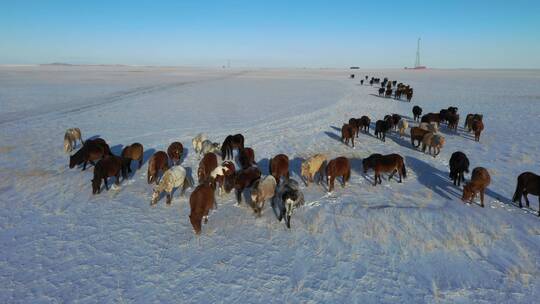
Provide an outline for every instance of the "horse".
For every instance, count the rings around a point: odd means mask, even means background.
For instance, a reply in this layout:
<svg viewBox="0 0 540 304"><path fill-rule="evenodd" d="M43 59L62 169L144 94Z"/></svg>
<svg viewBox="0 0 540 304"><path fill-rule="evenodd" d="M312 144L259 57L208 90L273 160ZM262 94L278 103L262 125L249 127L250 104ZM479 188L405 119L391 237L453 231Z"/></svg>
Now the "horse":
<svg viewBox="0 0 540 304"><path fill-rule="evenodd" d="M483 120L474 120L472 123L472 130L474 131L475 137L475 141L479 142L481 133L484 129L484 125L482 121Z"/></svg>
<svg viewBox="0 0 540 304"><path fill-rule="evenodd" d="M244 136L241 134L237 134L233 135L228 135L223 142L221 149L223 159L232 159L233 157L233 151L235 148L239 149L243 149L244 147Z"/></svg>
<svg viewBox="0 0 540 304"><path fill-rule="evenodd" d="M426 148L427 147L429 147L429 154L434 156L435 157L439 154L441 149L444 146L445 142L445 138L441 135L430 132L426 134L425 134L422 140L422 150L425 154ZM433 154L431 154L432 149L433 147Z"/></svg>
<svg viewBox="0 0 540 304"><path fill-rule="evenodd" d="M207 139L208 140L204 140L201 145L201 149L199 153L199 157L200 155L204 155L207 153L220 153L221 151L221 147L219 143L215 143Z"/></svg>
<svg viewBox="0 0 540 304"><path fill-rule="evenodd" d="M382 184L381 172L390 173L388 180L390 180L394 175L397 172L399 176L399 183L402 183L402 178L406 178L407 173L403 158L403 157L397 154L382 155L380 154L373 154L368 157L362 160L363 170L366 175L369 169L373 169L375 173L374 178L374 182L373 186L377 186L377 183Z"/></svg>
<svg viewBox="0 0 540 304"><path fill-rule="evenodd" d="M385 96L386 98L390 98L392 95L392 90L391 88L387 88L386 93L385 91Z"/></svg>
<svg viewBox="0 0 540 304"><path fill-rule="evenodd" d="M392 114L392 126L393 124L394 128L397 128L398 124L402 119L401 115L397 114Z"/></svg>
<svg viewBox="0 0 540 304"><path fill-rule="evenodd" d="M481 167L476 167L472 172L470 182L464 186L463 191L462 199L464 202L468 201L472 202L477 193L479 192L481 201L481 207L484 207L484 194L485 190L489 185L491 180L488 172L485 168Z"/></svg>
<svg viewBox="0 0 540 304"><path fill-rule="evenodd" d="M419 127L413 127L410 129L410 133L411 143L414 148L418 148L420 145L425 135L432 132ZM418 141L418 145L415 145L415 141Z"/></svg>
<svg viewBox="0 0 540 304"><path fill-rule="evenodd" d="M207 138L207 137L204 133L200 133L192 139L192 145L195 153L200 154L200 152L202 148L202 142L206 140Z"/></svg>
<svg viewBox="0 0 540 304"><path fill-rule="evenodd" d="M527 208L530 206L529 201L527 195L530 194L534 195L539 196L539 206L538 215L540 218L540 176L535 174L531 172L524 172L519 175L517 179L517 183L515 192L513 198L513 202L519 202L519 207L522 208L522 197L526 198L525 199Z"/></svg>
<svg viewBox="0 0 540 304"><path fill-rule="evenodd" d="M175 165L179 164L183 154L183 145L179 142L174 142L169 145L169 146L167 150L167 154L173 165Z"/></svg>
<svg viewBox="0 0 540 304"><path fill-rule="evenodd" d="M300 190L299 185L297 181L293 179L289 179L277 187L275 194L271 201L271 206L275 213L277 218L280 222L284 217L286 225L290 230L290 224L292 215L295 209L305 204L304 203L304 198L303 194Z"/></svg>
<svg viewBox="0 0 540 304"><path fill-rule="evenodd" d="M131 161L133 160L138 161L138 169L140 169L142 165L143 161L144 151L143 145L139 143L134 143L130 145L129 145L124 148L123 149L120 156L129 160L128 167L128 173L132 173L131 166Z"/></svg>
<svg viewBox="0 0 540 304"><path fill-rule="evenodd" d="M422 111L423 111L421 107L417 106L414 106L412 110L414 119L414 121L420 121L420 116L422 115Z"/></svg>
<svg viewBox="0 0 540 304"><path fill-rule="evenodd" d="M360 83L362 86L364 82L363 78L361 81L360 79Z"/></svg>
<svg viewBox="0 0 540 304"><path fill-rule="evenodd" d="M120 174L125 180L127 176L127 162L120 157L113 155L109 155L102 159L97 162L94 168L94 173L92 181L92 186L93 194L99 194L101 191L101 183L103 179L105 186L106 190L109 190L107 178L115 176L116 180L114 184L119 185L120 181Z"/></svg>
<svg viewBox="0 0 540 304"><path fill-rule="evenodd" d="M442 123L443 123L447 121L447 117L449 113L450 112L446 109L441 109L439 113L440 121Z"/></svg>
<svg viewBox="0 0 540 304"><path fill-rule="evenodd" d="M424 130L426 130L434 133L438 133L438 127L436 123L435 122L429 123L425 122L421 122L418 127Z"/></svg>
<svg viewBox="0 0 540 304"><path fill-rule="evenodd" d="M223 161L221 165L222 166L227 168L228 170L223 173L225 173L223 187L222 187L225 191L226 193L230 193L231 189L233 188L236 169L234 163L230 161Z"/></svg>
<svg viewBox="0 0 540 304"><path fill-rule="evenodd" d="M284 154L279 154L270 159L269 164L269 171L271 175L275 178L278 184L280 183L280 177L286 177L288 180L290 176L289 169L289 158Z"/></svg>
<svg viewBox="0 0 540 304"><path fill-rule="evenodd" d="M172 195L173 190L182 186L180 195L184 195L186 188L193 186L191 179L186 175L186 170L182 166L178 165L174 166L165 172L160 182L154 187L153 191L150 205L155 206L161 193L165 191L166 193L166 204L170 206L171 205Z"/></svg>
<svg viewBox="0 0 540 304"><path fill-rule="evenodd" d="M348 145L350 140L352 142L352 146L354 149L354 142L355 132L355 128L349 124L343 124L343 125L341 129L341 141Z"/></svg>
<svg viewBox="0 0 540 304"><path fill-rule="evenodd" d="M246 189L251 187L255 181L259 179L261 175L261 171L256 167L250 167L234 173L234 180L231 186L226 184L225 190L229 192L227 185L228 186L235 189L236 194L237 204L240 204L242 192Z"/></svg>
<svg viewBox="0 0 540 304"><path fill-rule="evenodd" d="M164 151L156 151L150 158L148 162L147 177L147 183L150 184L154 181L157 185L159 181L158 177L159 171L164 172L169 169L167 152L166 154Z"/></svg>
<svg viewBox="0 0 540 304"><path fill-rule="evenodd" d="M251 188L251 193L252 207L254 211L257 216L261 216L262 210L264 207L265 200L272 199L275 193L276 188L277 184L276 179L272 175L268 175L262 179L259 179L254 182Z"/></svg>
<svg viewBox="0 0 540 304"><path fill-rule="evenodd" d="M459 122L459 114L454 114L450 112L451 113L448 113L446 117L447 121L447 125L449 129L453 129L456 133L457 131L457 130Z"/></svg>
<svg viewBox="0 0 540 304"><path fill-rule="evenodd" d="M472 126L474 121L478 120L482 121L483 119L483 115L479 114L468 114L466 117L465 121L464 128L467 128L468 132L471 132L472 130Z"/></svg>
<svg viewBox="0 0 540 304"><path fill-rule="evenodd" d="M251 166L256 166L254 150L249 147L245 147L247 148L240 149L238 155L238 161L240 164L242 169L245 169Z"/></svg>
<svg viewBox="0 0 540 304"><path fill-rule="evenodd" d="M323 154L316 154L301 163L301 175L305 182L306 186L309 186L309 182L313 182L315 176L318 172L320 177L319 179L319 183L322 178L322 168L324 167L324 163L327 161L327 157Z"/></svg>
<svg viewBox="0 0 540 304"><path fill-rule="evenodd" d="M350 118L348 123L353 129L355 135L358 139L358 135L360 128L360 119L354 118Z"/></svg>
<svg viewBox="0 0 540 304"><path fill-rule="evenodd" d="M435 122L439 127L441 119L440 118L440 114L438 113L430 113L423 115L421 119L421 123L422 122L430 123Z"/></svg>
<svg viewBox="0 0 540 304"><path fill-rule="evenodd" d="M462 181L465 182L464 172L469 174L469 160L465 154L460 151L452 153L449 163L450 170L449 177L453 180L453 184L459 187Z"/></svg>
<svg viewBox="0 0 540 304"><path fill-rule="evenodd" d="M413 92L412 88L408 90L407 89L406 96L407 102L411 102L411 100L413 96Z"/></svg>
<svg viewBox="0 0 540 304"><path fill-rule="evenodd" d="M190 209L191 209L189 217L191 223L194 231L197 235L201 233L202 219L204 218L205 225L208 221L208 215L211 208L217 209L217 207L213 189L211 183L205 182L205 183L198 185L190 195Z"/></svg>
<svg viewBox="0 0 540 304"><path fill-rule="evenodd" d="M379 96L383 96L385 92L385 91L384 87L381 87L381 89L380 87L378 91L379 95Z"/></svg>
<svg viewBox="0 0 540 304"><path fill-rule="evenodd" d="M403 119L398 122L397 126L399 130L400 138L404 136L405 131L409 126L408 127L408 122L405 120Z"/></svg>
<svg viewBox="0 0 540 304"><path fill-rule="evenodd" d="M326 170L326 180L328 187L328 192L332 192L334 188L334 182L337 177L342 176L342 187L345 187L346 183L350 180L351 168L349 160L345 157L338 157L334 159L327 163Z"/></svg>
<svg viewBox="0 0 540 304"><path fill-rule="evenodd" d="M365 131L368 135L369 133L369 126L371 123L371 119L368 117L364 115L365 116L360 117L360 130Z"/></svg>
<svg viewBox="0 0 540 304"><path fill-rule="evenodd" d="M102 138L98 138L91 140L87 140L79 150L74 154L70 156L69 167L70 169L78 165L83 164L82 170L84 171L88 162L94 165L94 162L112 154L108 145Z"/></svg>
<svg viewBox="0 0 540 304"><path fill-rule="evenodd" d="M85 143L83 142L81 132L79 128L68 128L65 133L64 138L64 152L69 153L67 152L71 152L76 145L77 144L77 140L79 140L82 146Z"/></svg>
<svg viewBox="0 0 540 304"><path fill-rule="evenodd" d="M386 132L390 130L392 126L392 125L391 121L387 120L379 120L376 122L375 129L375 136L385 142Z"/></svg>
<svg viewBox="0 0 540 304"><path fill-rule="evenodd" d="M226 166L222 165L218 165L215 169L210 172L210 178L213 183L215 183L214 187L219 189L219 196L221 196L223 192L224 188L225 178L229 172L227 171L231 170Z"/></svg>
<svg viewBox="0 0 540 304"><path fill-rule="evenodd" d="M202 183L209 179L210 177L211 172L218 166L217 155L214 153L206 153L200 161L199 164L197 172L198 179L199 183Z"/></svg>

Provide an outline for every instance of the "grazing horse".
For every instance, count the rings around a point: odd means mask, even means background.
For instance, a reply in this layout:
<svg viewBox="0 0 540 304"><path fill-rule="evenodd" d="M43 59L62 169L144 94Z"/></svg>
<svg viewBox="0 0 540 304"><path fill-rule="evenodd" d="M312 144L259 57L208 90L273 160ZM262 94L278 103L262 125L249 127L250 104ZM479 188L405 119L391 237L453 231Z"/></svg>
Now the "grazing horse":
<svg viewBox="0 0 540 304"><path fill-rule="evenodd" d="M167 154L163 151L156 151L150 158L148 162L147 177L147 183L150 184L154 181L157 185L159 181L158 176L160 171L163 173L169 169L168 158Z"/></svg>
<svg viewBox="0 0 540 304"><path fill-rule="evenodd" d="M407 120L406 120L403 119L398 122L397 126L399 130L400 138L404 136L405 132L405 130L409 127L408 124Z"/></svg>
<svg viewBox="0 0 540 304"><path fill-rule="evenodd" d="M202 183L208 180L210 177L211 172L218 166L217 155L214 153L206 153L199 163L197 174L199 183Z"/></svg>
<svg viewBox="0 0 540 304"><path fill-rule="evenodd" d="M376 122L375 129L375 136L382 140L383 142L385 141L386 133L387 132L392 128L392 124L391 119L389 120L379 120Z"/></svg>
<svg viewBox="0 0 540 304"><path fill-rule="evenodd" d="M232 173L233 172L229 172L229 167L225 166L223 164L218 166L210 173L210 180L215 184L214 187L219 189L219 196L221 196L223 192L225 183L225 178L227 175Z"/></svg>
<svg viewBox="0 0 540 304"><path fill-rule="evenodd" d="M301 163L301 175L307 187L309 184L309 182L313 182L316 174L319 173L320 178L319 179L319 183L322 178L322 169L324 166L325 161L326 163L327 157L323 154L316 154Z"/></svg>
<svg viewBox="0 0 540 304"><path fill-rule="evenodd" d="M453 129L456 133L457 131L457 130L459 122L459 118L460 118L459 114L449 113L448 113L446 117L449 129Z"/></svg>
<svg viewBox="0 0 540 304"><path fill-rule="evenodd" d="M414 119L414 121L420 121L420 117L422 114L422 108L418 106L414 106L412 110Z"/></svg>
<svg viewBox="0 0 540 304"><path fill-rule="evenodd" d="M348 124L353 128L354 134L357 138L358 136L358 135L360 127L360 119L354 118L350 118Z"/></svg>
<svg viewBox="0 0 540 304"><path fill-rule="evenodd" d="M369 130L371 121L369 117L367 116L362 116L359 120L359 124L360 130L362 130L369 134Z"/></svg>
<svg viewBox="0 0 540 304"><path fill-rule="evenodd" d="M522 208L522 197L525 197L526 205L529 209L530 204L527 195L530 194L534 195L539 196L539 206L538 215L540 218L540 176L535 174L531 172L524 172L519 175L517 179L517 183L515 192L513 198L513 202L519 202L519 207Z"/></svg>
<svg viewBox="0 0 540 304"><path fill-rule="evenodd" d="M109 177L116 177L115 185L119 185L120 181L120 174L125 180L127 176L127 163L120 157L114 155L110 155L98 161L94 168L94 175L92 181L92 186L93 194L99 194L101 191L101 184L103 179L105 186L106 190L109 190L108 183L107 181Z"/></svg>
<svg viewBox="0 0 540 304"><path fill-rule="evenodd" d="M411 100L413 96L413 90L412 88L408 90L407 90L406 94L406 98L408 102L411 102Z"/></svg>
<svg viewBox="0 0 540 304"><path fill-rule="evenodd" d="M352 142L352 146L354 149L354 144L355 128L349 124L343 124L342 128L341 129L341 141L348 145L350 140Z"/></svg>
<svg viewBox="0 0 540 304"><path fill-rule="evenodd" d="M178 165L171 168L164 173L162 178L158 185L154 187L153 191L150 205L152 206L156 205L159 197L162 192L166 191L166 204L171 206L172 197L172 193L175 188L182 187L180 195L183 195L187 187L189 187L193 185L190 179L186 174L186 170L182 166Z"/></svg>
<svg viewBox="0 0 540 304"><path fill-rule="evenodd" d="M385 96L386 98L390 98L392 95L392 91L394 91L390 88L387 88L386 93L385 91Z"/></svg>
<svg viewBox="0 0 540 304"><path fill-rule="evenodd" d="M374 182L373 186L375 186L382 183L381 172L390 173L388 180L390 180L394 175L397 172L399 176L399 183L403 182L401 177L406 178L406 168L404 162L403 157L397 154L382 155L380 154L372 154L367 158L363 159L362 164L363 164L364 174L368 174L367 173L369 169L373 169L375 173L374 178Z"/></svg>
<svg viewBox="0 0 540 304"><path fill-rule="evenodd" d="M183 154L183 145L179 142L174 142L169 145L169 146L167 150L167 154L173 165L175 165L179 164Z"/></svg>
<svg viewBox="0 0 540 304"><path fill-rule="evenodd" d="M441 149L444 146L445 142L445 138L441 135L430 132L426 134L425 134L422 140L422 150L425 154L426 148L427 147L429 147L429 154L434 156L435 157L439 154ZM433 150L433 155L432 152L432 148Z"/></svg>
<svg viewBox="0 0 540 304"><path fill-rule="evenodd" d="M129 160L128 167L128 173L132 173L131 166L131 161L133 160L138 161L138 169L140 169L142 165L143 161L144 151L143 145L139 143L134 143L132 144L127 146L123 149L121 153L121 157Z"/></svg>
<svg viewBox="0 0 540 304"><path fill-rule="evenodd" d="M94 162L103 158L108 155L112 155L109 147L107 143L102 138L98 138L93 140L87 140L79 150L74 154L70 156L69 167L70 169L78 165L83 164L82 170L84 171L88 162L94 164Z"/></svg>
<svg viewBox="0 0 540 304"><path fill-rule="evenodd" d="M207 136L203 133L200 133L192 139L192 145L195 153L200 154L200 152L202 148L202 142L206 140L207 140Z"/></svg>
<svg viewBox="0 0 540 304"><path fill-rule="evenodd" d="M464 186L463 191L462 199L464 202L468 201L472 202L477 193L479 192L481 201L481 207L484 207L484 195L485 189L489 186L490 182L490 176L488 172L485 168L481 167L476 167L472 172L470 182Z"/></svg>
<svg viewBox="0 0 540 304"><path fill-rule="evenodd" d="M453 181L454 186L460 186L462 181L465 181L464 173L469 173L469 160L465 154L461 151L457 151L452 154L449 163L450 171L449 176Z"/></svg>
<svg viewBox="0 0 540 304"><path fill-rule="evenodd" d="M228 168L228 170L224 172L225 174L224 180L223 187L226 193L230 193L233 187L234 183L236 169L234 163L230 161L226 161L222 162L221 166Z"/></svg>
<svg viewBox="0 0 540 304"><path fill-rule="evenodd" d="M232 159L233 157L233 151L235 148L238 149L243 149L244 147L244 136L241 134L236 134L234 135L228 135L225 139L221 147L221 150L223 159Z"/></svg>
<svg viewBox="0 0 540 304"><path fill-rule="evenodd" d="M363 78L361 81L360 79L360 83L362 86L364 82Z"/></svg>
<svg viewBox="0 0 540 304"><path fill-rule="evenodd" d="M385 91L384 87L381 87L381 89L380 87L378 91L379 95L379 96L383 96L385 92Z"/></svg>
<svg viewBox="0 0 540 304"><path fill-rule="evenodd" d="M257 216L261 216L262 211L264 207L265 201L274 197L275 192L277 184L276 179L272 175L268 175L262 179L259 179L254 182L251 191L252 208Z"/></svg>
<svg viewBox="0 0 540 304"><path fill-rule="evenodd" d="M201 145L201 148L199 156L201 155L205 155L207 153L219 153L221 152L221 148L219 143L215 143L209 140L204 140Z"/></svg>
<svg viewBox="0 0 540 304"><path fill-rule="evenodd" d="M423 115L421 119L421 122L431 123L433 122L437 124L439 127L441 119L440 118L440 114L438 113L429 113L424 115Z"/></svg>
<svg viewBox="0 0 540 304"><path fill-rule="evenodd" d="M284 154L279 154L269 160L269 171L271 175L275 178L278 184L280 183L280 177L286 177L286 179L289 179L290 175L289 170L289 157Z"/></svg>
<svg viewBox="0 0 540 304"><path fill-rule="evenodd" d="M446 109L441 109L439 113L440 121L441 123L445 123L447 121L447 117L449 113L450 112Z"/></svg>
<svg viewBox="0 0 540 304"><path fill-rule="evenodd" d="M471 132L472 130L472 126L474 121L478 120L482 121L483 119L483 115L479 114L468 114L466 117L465 121L464 128L467 128L468 132Z"/></svg>
<svg viewBox="0 0 540 304"><path fill-rule="evenodd" d="M76 145L77 144L77 140L79 140L82 146L85 143L83 142L81 132L79 128L68 128L65 133L64 138L64 152L71 152Z"/></svg>
<svg viewBox="0 0 540 304"><path fill-rule="evenodd" d="M474 120L472 124L472 130L474 131L475 137L475 141L479 142L481 133L484 129L484 125L482 121L483 120Z"/></svg>
<svg viewBox="0 0 540 304"><path fill-rule="evenodd" d="M434 133L438 133L438 131L439 131L436 123L434 121L433 123L421 122L418 127L424 130L426 130Z"/></svg>
<svg viewBox="0 0 540 304"><path fill-rule="evenodd" d="M401 115L397 114L392 114L392 126L393 124L394 128L397 128L398 123L402 120L402 119Z"/></svg>
<svg viewBox="0 0 540 304"><path fill-rule="evenodd" d="M247 148L241 149L239 150L238 157L238 161L240 164L242 169L245 169L251 166L256 166L254 150L249 147L245 147Z"/></svg>
<svg viewBox="0 0 540 304"><path fill-rule="evenodd" d="M430 131L419 127L413 127L410 129L410 133L411 143L414 148L418 148L420 145L423 139L426 134L430 133ZM418 145L415 145L415 140L418 141Z"/></svg>
<svg viewBox="0 0 540 304"><path fill-rule="evenodd" d="M260 179L261 171L256 167L251 167L234 173L234 182L230 186L235 189L236 194L237 204L240 204L242 192L246 189L251 187L256 180ZM227 183L225 189L229 193L230 189L228 190Z"/></svg>
<svg viewBox="0 0 540 304"><path fill-rule="evenodd" d="M214 193L211 183L205 181L205 183L198 185L194 190L190 196L190 209L191 209L189 217L191 223L194 231L197 235L201 233L202 221L203 217L205 225L208 221L208 215L211 208L217 209Z"/></svg>
<svg viewBox="0 0 540 304"><path fill-rule="evenodd" d="M334 188L334 182L337 177L342 176L342 187L345 187L346 183L350 180L351 168L349 160L345 157L338 157L331 160L326 167L326 178L327 184L329 187L327 191L332 192Z"/></svg>
<svg viewBox="0 0 540 304"><path fill-rule="evenodd" d="M276 192L274 196L271 201L272 207L277 217L278 221L281 221L284 217L286 225L290 230L290 224L292 215L295 209L296 209L304 204L304 198L303 194L300 190L298 182L293 179L290 179L285 182L281 184L277 187Z"/></svg>

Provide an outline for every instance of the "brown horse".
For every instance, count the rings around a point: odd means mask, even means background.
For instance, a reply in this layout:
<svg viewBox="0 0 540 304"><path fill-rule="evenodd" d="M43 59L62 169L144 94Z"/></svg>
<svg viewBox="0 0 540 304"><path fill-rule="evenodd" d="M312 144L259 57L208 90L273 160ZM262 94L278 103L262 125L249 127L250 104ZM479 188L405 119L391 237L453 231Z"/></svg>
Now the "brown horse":
<svg viewBox="0 0 540 304"><path fill-rule="evenodd" d="M150 158L148 162L147 176L147 180L148 184L155 182L157 185L159 181L158 176L160 170L163 174L169 167L168 162L168 158L167 154L163 151L156 151Z"/></svg>
<svg viewBox="0 0 540 304"><path fill-rule="evenodd" d="M413 147L418 148L422 142L422 141L424 137L427 133L430 133L430 131L422 129L423 128L417 127L412 127L410 130L411 143ZM418 141L418 145L415 145L415 140Z"/></svg>
<svg viewBox="0 0 540 304"><path fill-rule="evenodd" d="M338 157L334 159L327 163L326 170L326 178L327 184L329 188L327 191L332 192L334 188L334 182L337 177L342 176L342 187L345 187L346 183L350 180L351 168L349 160L345 157Z"/></svg>
<svg viewBox="0 0 540 304"><path fill-rule="evenodd" d="M431 123L433 122L437 123L437 126L439 126L441 121L440 117L440 113L430 113L423 115L421 118L421 122Z"/></svg>
<svg viewBox="0 0 540 304"><path fill-rule="evenodd" d="M477 167L472 171L471 178L470 182L464 186L463 191L462 199L464 202L468 201L472 202L477 193L479 192L481 201L481 207L484 207L484 195L485 189L489 186L490 182L490 176L488 172L485 168L481 167Z"/></svg>
<svg viewBox="0 0 540 304"><path fill-rule="evenodd" d="M90 140L89 138L78 151L74 155L70 156L69 168L73 168L77 165L83 164L82 170L84 171L88 162L95 165L95 161L103 158L108 155L112 155L109 147L107 143L101 138Z"/></svg>
<svg viewBox="0 0 540 304"><path fill-rule="evenodd" d="M210 182L206 182L197 186L190 196L190 205L191 211L189 217L191 223L195 234L200 234L202 226L202 221L203 217L205 225L208 221L208 215L211 208L217 209L217 207L214 194L214 190Z"/></svg>
<svg viewBox="0 0 540 304"><path fill-rule="evenodd" d="M197 170L198 179L199 183L202 183L208 180L210 177L211 172L218 166L217 157L218 156L214 153L206 153L199 163L198 172Z"/></svg>
<svg viewBox="0 0 540 304"><path fill-rule="evenodd" d="M233 151L235 148L238 149L243 149L244 147L244 136L241 134L236 134L234 135L228 135L225 139L221 147L221 150L223 159L232 159L233 157Z"/></svg>
<svg viewBox="0 0 540 304"><path fill-rule="evenodd" d="M483 119L483 115L479 114L468 114L466 117L464 125L464 128L467 128L468 132L471 132L472 130L472 126L474 121L478 120L482 121Z"/></svg>
<svg viewBox="0 0 540 304"><path fill-rule="evenodd" d="M459 114L448 113L446 116L447 121L448 123L448 127L449 129L453 129L456 133L457 131L457 130L459 122L459 118L460 118Z"/></svg>
<svg viewBox="0 0 540 304"><path fill-rule="evenodd" d="M234 179L233 183L228 185L226 183L225 191L229 193L232 188L234 188L236 193L237 203L240 204L241 200L241 196L244 190L251 187L255 181L259 180L261 175L261 171L256 167L251 167L234 173Z"/></svg>
<svg viewBox="0 0 540 304"><path fill-rule="evenodd" d="M348 124L353 128L354 134L357 138L360 128L360 119L354 118L350 118Z"/></svg>
<svg viewBox="0 0 540 304"><path fill-rule="evenodd" d="M249 147L245 147L247 148L240 149L238 155L238 160L240 164L242 169L245 169L251 166L256 165L255 158L254 150Z"/></svg>
<svg viewBox="0 0 540 304"><path fill-rule="evenodd" d="M364 131L368 134L369 134L369 130L371 121L369 117L367 116L362 116L360 119L360 129Z"/></svg>
<svg viewBox="0 0 540 304"><path fill-rule="evenodd" d="M228 169L225 173L223 184L225 186L223 187L226 193L230 193L230 192L234 185L234 181L236 169L234 163L230 161L223 161L222 166L227 168Z"/></svg>
<svg viewBox="0 0 540 304"><path fill-rule="evenodd" d="M472 130L474 131L475 137L475 141L479 142L481 133L484 129L484 125L482 121L483 120L474 120L472 123Z"/></svg>
<svg viewBox="0 0 540 304"><path fill-rule="evenodd" d="M120 173L125 180L127 176L127 166L128 162L123 160L128 160L114 155L110 155L98 161L94 168L94 176L92 180L92 186L93 194L99 194L101 191L101 183L103 179L105 186L106 190L109 190L108 183L107 181L109 177L116 177L115 185L119 185L120 181Z"/></svg>
<svg viewBox="0 0 540 304"><path fill-rule="evenodd" d="M403 182L401 177L406 178L406 168L404 162L403 157L397 154L382 155L380 154L373 154L362 161L364 172L365 175L369 169L373 169L375 173L373 186L375 186L382 183L381 174L382 172L386 173L390 173L388 180L390 180L394 175L397 172L399 176L399 183Z"/></svg>
<svg viewBox="0 0 540 304"><path fill-rule="evenodd" d="M183 145L179 142L174 142L169 145L169 146L167 150L167 154L170 160L172 161L173 165L175 165L179 164L183 154Z"/></svg>
<svg viewBox="0 0 540 304"><path fill-rule="evenodd" d="M349 124L343 124L342 128L341 129L341 141L348 145L350 140L352 142L352 146L354 149L354 144L355 128Z"/></svg>
<svg viewBox="0 0 540 304"><path fill-rule="evenodd" d="M128 170L129 174L130 173L132 172L131 167L131 161L133 160L138 161L138 169L140 169L142 165L143 161L144 149L142 144L138 143L134 143L132 144L127 146L123 149L121 153L121 157L128 159L129 159Z"/></svg>
<svg viewBox="0 0 540 304"><path fill-rule="evenodd" d="M534 195L539 196L539 205L538 216L540 216L540 176L535 174L531 172L524 172L518 176L517 181L516 189L513 198L513 202L519 202L519 207L522 208L522 197L524 197L526 202L526 206L528 207L530 206L529 201L527 195L530 194Z"/></svg>
<svg viewBox="0 0 540 304"><path fill-rule="evenodd" d="M286 177L288 180L290 176L289 171L289 159L286 155L282 154L278 154L273 158L269 161L269 171L272 176L276 179L277 184L281 183L280 182L280 177Z"/></svg>

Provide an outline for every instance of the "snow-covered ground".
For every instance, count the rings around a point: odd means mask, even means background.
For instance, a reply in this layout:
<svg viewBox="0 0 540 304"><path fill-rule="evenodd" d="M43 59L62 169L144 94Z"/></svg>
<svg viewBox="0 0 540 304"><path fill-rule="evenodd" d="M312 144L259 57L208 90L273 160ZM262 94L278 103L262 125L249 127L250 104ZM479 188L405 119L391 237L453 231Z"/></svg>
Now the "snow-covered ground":
<svg viewBox="0 0 540 304"><path fill-rule="evenodd" d="M540 71L437 70L417 71L392 70L354 71L359 76L388 77L414 86L413 103L398 102L376 96L376 89L347 78L350 70L222 70L181 68L28 66L0 68L0 303L105 302L172 303L297 303L301 302L338 303L534 303L540 298L540 218L535 216L539 200L531 195L532 210L522 210L511 204L517 175L524 171L539 172ZM291 231L276 220L268 205L259 219L245 203L236 207L233 194L217 198L218 208L211 216L200 237L194 236L188 218L190 189L185 197L174 196L172 207L166 207L163 198L155 209L149 206L152 186L146 184L146 164L118 189L92 196L90 180L93 170L68 169L68 155L62 151L63 132L69 127L80 127L84 138L99 136L107 140L116 154L125 145L140 141L147 150L145 160L156 150L165 150L172 140L181 140L188 152L182 164L195 172L199 161L191 149L191 138L201 131L220 143L227 134L242 133L246 138L246 145L254 148L259 165L266 175L269 158L278 153L289 154L293 179L298 177L301 159L315 153L350 157L354 166L350 184L329 195L319 186L302 187L308 204L293 215ZM448 142L436 159L411 148L408 136L402 140L392 133L385 143L362 133L355 150L340 143L338 128L351 117L370 116L373 121L393 112L412 118L411 108L418 103L426 113L457 105L462 118L458 134L441 129ZM461 191L448 180L448 158L457 149L468 154L472 167L485 166L492 176L485 208L461 203ZM401 154L405 159L409 175L403 184L385 180L382 186L371 186L372 171L364 177L360 159L376 152ZM479 144L461 129L466 113L483 113L486 127Z"/></svg>

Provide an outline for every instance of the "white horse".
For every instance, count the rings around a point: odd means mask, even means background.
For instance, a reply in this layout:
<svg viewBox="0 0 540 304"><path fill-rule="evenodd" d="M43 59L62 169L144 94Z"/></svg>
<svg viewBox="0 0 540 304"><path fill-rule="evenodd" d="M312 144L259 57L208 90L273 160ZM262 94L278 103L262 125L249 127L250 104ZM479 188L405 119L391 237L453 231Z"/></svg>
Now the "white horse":
<svg viewBox="0 0 540 304"><path fill-rule="evenodd" d="M211 180L215 182L218 187L218 192L219 196L221 196L224 190L224 179L226 174L229 170L229 168L221 165L218 165L210 174Z"/></svg>
<svg viewBox="0 0 540 304"><path fill-rule="evenodd" d="M257 180L252 186L251 193L252 207L257 216L260 216L264 207L265 201L274 197L277 184L276 179L272 175L268 175L262 179Z"/></svg>
<svg viewBox="0 0 540 304"><path fill-rule="evenodd" d="M221 152L221 145L218 143L214 143L207 139L201 143L201 148L199 154L199 156L203 155L207 153L215 153L220 154Z"/></svg>
<svg viewBox="0 0 540 304"><path fill-rule="evenodd" d="M408 127L408 123L405 119L402 119L398 122L398 126L397 126L399 130L400 138L403 137L405 132Z"/></svg>
<svg viewBox="0 0 540 304"><path fill-rule="evenodd" d="M290 230L290 221L293 213L295 209L304 204L304 197L302 192L300 191L298 182L293 179L289 179L281 183L276 190L275 196L273 198L271 202L272 207L279 221L285 218L286 225Z"/></svg>
<svg viewBox="0 0 540 304"><path fill-rule="evenodd" d="M167 194L167 205L171 204L172 197L172 193L175 188L182 187L181 195L183 195L187 187L191 187L193 184L190 178L187 176L186 171L182 166L178 165L172 167L164 173L161 180L158 185L154 187L152 196L151 201L151 206L155 206L160 195L164 190Z"/></svg>
<svg viewBox="0 0 540 304"><path fill-rule="evenodd" d="M419 124L419 126L420 128L431 132L436 133L438 132L438 127L436 123L429 123L423 122Z"/></svg>
<svg viewBox="0 0 540 304"><path fill-rule="evenodd" d="M192 139L192 144L194 151L199 155L202 149L202 145L203 141L207 140L207 136L205 134L201 133L200 133Z"/></svg>
<svg viewBox="0 0 540 304"><path fill-rule="evenodd" d="M77 140L80 140L82 146L83 143L81 132L79 128L68 128L65 133L64 138L64 151L67 153L72 151L76 145L77 144Z"/></svg>

